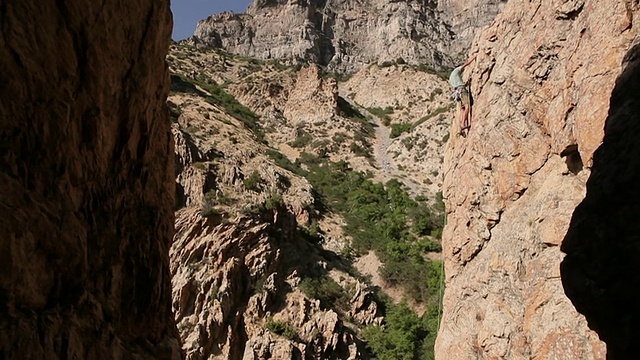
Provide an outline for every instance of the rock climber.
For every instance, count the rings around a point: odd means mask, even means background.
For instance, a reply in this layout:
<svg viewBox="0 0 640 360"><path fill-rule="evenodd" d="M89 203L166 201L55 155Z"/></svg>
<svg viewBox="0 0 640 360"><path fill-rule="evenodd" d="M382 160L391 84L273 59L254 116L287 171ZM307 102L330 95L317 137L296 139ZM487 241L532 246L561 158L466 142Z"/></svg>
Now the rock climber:
<svg viewBox="0 0 640 360"><path fill-rule="evenodd" d="M471 106L471 96L467 84L464 82L462 74L463 70L475 60L476 55L474 54L463 64L455 68L451 73L449 79L450 86L452 87L452 98L459 104L460 134L464 136L464 132L470 128L470 121L469 117Z"/></svg>

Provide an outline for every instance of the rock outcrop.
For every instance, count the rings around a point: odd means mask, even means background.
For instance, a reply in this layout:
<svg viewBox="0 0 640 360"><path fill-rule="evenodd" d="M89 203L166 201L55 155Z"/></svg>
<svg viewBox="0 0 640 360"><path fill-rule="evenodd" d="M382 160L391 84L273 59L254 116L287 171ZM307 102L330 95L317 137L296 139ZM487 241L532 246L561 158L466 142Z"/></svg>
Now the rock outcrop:
<svg viewBox="0 0 640 360"><path fill-rule="evenodd" d="M640 201L640 189L637 180L640 169L640 148L638 140L640 120L640 102L635 89L640 82L640 45L636 44L626 55L624 61L625 70L619 77L611 96L609 114L604 128L605 132L603 143L594 154L593 171L587 183L587 196L574 213L569 230L561 248L567 255L561 266L562 280L566 293L579 311L586 316L590 326L599 333L601 339L607 343L607 359L631 359L637 357L638 350L635 341L640 316L637 305L639 300L638 295L640 255L638 251L638 235L640 231L638 220L638 205Z"/></svg>
<svg viewBox="0 0 640 360"><path fill-rule="evenodd" d="M179 359L179 344L171 310L171 296L168 252L173 232L173 149L165 101L169 89L165 55L169 46L171 27L170 1L106 2L47 2L29 0L20 2L0 1L2 36L0 40L0 145L0 359Z"/></svg>
<svg viewBox="0 0 640 360"><path fill-rule="evenodd" d="M622 60L636 35L638 2L621 0L609 2L606 7L599 2L587 0L553 1L509 1L491 26L477 37L471 50L478 53L477 63L472 66L472 90L475 100L471 130L467 138L458 136L459 124L454 124L445 159L444 191L448 212L448 219L443 242L447 278L442 322L436 349L436 357L444 359L490 358L529 359L600 359L604 357L604 346L565 296L561 285L559 265L563 257L559 247L567 231L573 210L583 198L595 151L603 139L604 123L610 108L609 98L616 79L622 70Z"/></svg>
<svg viewBox="0 0 640 360"><path fill-rule="evenodd" d="M380 323L382 315L371 291L347 272L336 256L310 240L303 230L317 213L313 190L307 180L274 164L283 155L269 148L240 120L226 113L223 105L209 99L205 90L193 84L189 87L174 74L174 80L185 87L176 89L169 99L175 121L172 128L176 145L175 152L177 168L176 186L178 190L175 239L171 249L171 271L173 287L173 306L187 359L293 359L306 358L367 359L367 352L350 324L344 323L346 315L362 324ZM336 94L335 80L322 81L315 66L301 70L296 86L299 94L290 101L279 101L277 96L258 103L268 108L286 104L285 110L309 121L310 109L303 109L301 101L311 94L327 93L317 101L326 100L329 120L335 113ZM311 283L319 277L339 288L353 286L353 293L340 293L347 298L338 310L309 295L313 290L307 285L305 294L300 283ZM258 98L254 92L244 93L246 99ZM251 85L253 89L265 89L259 83Z"/></svg>
<svg viewBox="0 0 640 360"><path fill-rule="evenodd" d="M462 62L467 59L467 54L476 33L491 23L507 2L507 0L437 0L437 7L438 12L452 34L452 36L445 45L447 54L453 59Z"/></svg>
<svg viewBox="0 0 640 360"><path fill-rule="evenodd" d="M255 0L245 14L226 13L214 15L199 22L195 32L196 38L214 46L223 48L232 53L263 59L280 59L295 63L303 60L326 66L333 71L344 72L353 72L372 62L396 61L399 57L412 64L427 63L433 66L451 65L452 61L445 53L445 45L452 35L445 24L438 19L435 1L405 1L371 0L365 1L347 0L277 1Z"/></svg>

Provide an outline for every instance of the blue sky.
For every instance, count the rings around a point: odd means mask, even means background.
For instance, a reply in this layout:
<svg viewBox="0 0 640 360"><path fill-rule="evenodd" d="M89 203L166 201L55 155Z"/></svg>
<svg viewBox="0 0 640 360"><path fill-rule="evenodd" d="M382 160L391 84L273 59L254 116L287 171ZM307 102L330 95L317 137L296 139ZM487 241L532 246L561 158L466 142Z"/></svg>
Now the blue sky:
<svg viewBox="0 0 640 360"><path fill-rule="evenodd" d="M193 35L196 25L199 20L204 19L213 14L228 11L233 11L237 13L244 13L251 1L252 0L171 0L171 6L173 14L174 26L172 38L175 40L181 40L189 37Z"/></svg>

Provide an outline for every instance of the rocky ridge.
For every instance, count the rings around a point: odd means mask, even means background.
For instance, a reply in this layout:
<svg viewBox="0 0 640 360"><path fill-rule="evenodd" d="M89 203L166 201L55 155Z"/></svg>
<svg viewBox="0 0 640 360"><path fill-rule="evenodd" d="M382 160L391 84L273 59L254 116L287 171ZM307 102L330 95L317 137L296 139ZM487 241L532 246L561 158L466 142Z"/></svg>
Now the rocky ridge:
<svg viewBox="0 0 640 360"><path fill-rule="evenodd" d="M470 40L477 30L489 23L497 13L501 2L484 0L471 2L450 1L442 4L432 0L406 1L372 0L362 1L351 0L307 1L274 1L256 0L249 7L246 14L225 13L213 15L199 22L194 35L199 40L211 45L223 48L232 53L265 60L278 59L290 63L305 61L325 66L331 71L351 74L373 62L381 63L401 59L411 64L425 63L432 67L452 66L464 56L463 52L468 48ZM452 49L447 48L447 44L454 44ZM457 57L449 57L454 52Z"/></svg>
<svg viewBox="0 0 640 360"><path fill-rule="evenodd" d="M609 110L609 98L626 52L636 35L638 4L630 1L613 1L608 7L590 0L578 0L550 4L543 1L510 1L491 26L477 37L472 48L479 55L472 71L472 91L475 97L471 132L467 139L452 135L446 152L444 190L448 213L443 243L447 278L443 318L436 348L438 358L475 358L546 359L559 358L604 359L605 347L565 296L561 285L559 264L564 256L559 249L574 209L585 196L585 184L591 169L594 151L603 140L603 126ZM459 130L454 124L452 134Z"/></svg>
<svg viewBox="0 0 640 360"><path fill-rule="evenodd" d="M195 87L191 91L176 91L169 99L175 119L173 130L176 143L177 185L181 196L176 217L176 235L171 252L174 310L187 359L218 358L234 358L255 359L313 357L362 358L363 346L350 326L343 324L342 315L300 292L298 285L303 278L325 274L340 263L305 238L301 233L315 215L313 190L306 180L274 164L268 154L268 149L246 125L217 103L205 100L207 90ZM359 282L343 270L339 270L336 278L348 279L353 288L354 308L342 310L363 324L370 323L379 316L365 284ZM307 254L300 259L293 254Z"/></svg>

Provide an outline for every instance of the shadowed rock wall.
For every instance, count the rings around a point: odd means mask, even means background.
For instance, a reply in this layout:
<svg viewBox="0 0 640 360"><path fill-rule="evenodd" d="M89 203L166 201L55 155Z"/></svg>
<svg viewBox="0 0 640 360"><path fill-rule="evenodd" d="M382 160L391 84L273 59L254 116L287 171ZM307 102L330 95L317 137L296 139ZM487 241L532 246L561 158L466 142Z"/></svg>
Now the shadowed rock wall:
<svg viewBox="0 0 640 360"><path fill-rule="evenodd" d="M164 59L170 41L171 21L169 1L145 0L134 2L113 2L30 0L0 0L0 223L0 358L13 359L120 359L169 358L179 356L170 305L171 297L168 251L173 232L173 153L169 121L165 105L168 88L167 68Z"/></svg>
<svg viewBox="0 0 640 360"><path fill-rule="evenodd" d="M568 253L561 266L562 281L566 293L578 310L586 316L590 327L598 332L600 336L607 344L607 359L631 359L637 357L636 333L640 322L639 304L640 268L640 161L640 99L636 88L640 82L640 45L636 44L625 57L625 69L618 79L611 97L609 115L605 125L605 136L602 144L594 154L593 171L587 183L587 196L574 213L569 230L562 244L562 251Z"/></svg>

